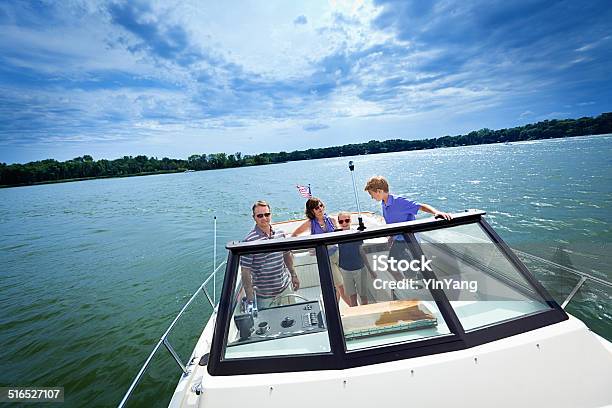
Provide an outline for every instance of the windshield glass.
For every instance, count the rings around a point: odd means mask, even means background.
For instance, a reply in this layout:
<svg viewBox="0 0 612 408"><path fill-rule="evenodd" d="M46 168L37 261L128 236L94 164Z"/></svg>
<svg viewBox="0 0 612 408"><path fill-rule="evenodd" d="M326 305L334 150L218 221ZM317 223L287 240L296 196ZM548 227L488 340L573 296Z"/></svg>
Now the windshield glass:
<svg viewBox="0 0 612 408"><path fill-rule="evenodd" d="M338 301L342 327L347 350L354 350L451 334L430 292L423 284L424 277L421 271L421 259L413 244L400 235L385 236L342 243L328 246Z"/></svg>
<svg viewBox="0 0 612 408"><path fill-rule="evenodd" d="M548 305L505 254L499 246L495 244L479 224L473 223L458 226L416 233L416 238L425 256L431 260L431 265L437 277L436 285L444 291L460 321L466 331L549 309Z"/></svg>

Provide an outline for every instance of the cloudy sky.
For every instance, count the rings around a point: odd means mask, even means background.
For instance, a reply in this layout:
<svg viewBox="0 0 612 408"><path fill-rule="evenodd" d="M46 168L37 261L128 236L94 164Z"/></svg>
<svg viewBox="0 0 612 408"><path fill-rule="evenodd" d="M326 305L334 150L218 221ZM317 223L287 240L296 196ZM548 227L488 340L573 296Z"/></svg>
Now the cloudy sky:
<svg viewBox="0 0 612 408"><path fill-rule="evenodd" d="M85 154L108 159L131 155L185 158L194 153L286 151L388 138L413 139L458 134L476 129L510 127L545 119L590 116L612 110L612 8L609 1L392 1L207 1L201 0L146 2L61 0L0 2L0 161L9 163L52 158L64 160Z"/></svg>

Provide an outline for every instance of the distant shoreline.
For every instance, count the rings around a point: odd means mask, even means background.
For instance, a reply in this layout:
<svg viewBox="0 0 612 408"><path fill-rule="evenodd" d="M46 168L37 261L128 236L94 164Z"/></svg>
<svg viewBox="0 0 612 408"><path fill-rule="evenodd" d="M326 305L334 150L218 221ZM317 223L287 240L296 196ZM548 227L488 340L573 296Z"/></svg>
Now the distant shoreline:
<svg viewBox="0 0 612 408"><path fill-rule="evenodd" d="M121 178L135 177L166 174L171 174L185 172L184 170L170 170L168 171L146 172L130 174L113 176L109 175L106 176L88 177L65 179L43 181L30 183L31 184L7 185L0 185L0 189L4 188L23 187L40 185L65 183L72 182L94 180L102 179Z"/></svg>
<svg viewBox="0 0 612 408"><path fill-rule="evenodd" d="M586 117L578 119L550 120L513 128L496 130L484 129L473 131L465 135L445 136L439 138L411 140L395 139L321 148L315 148L291 152L263 153L255 155L243 155L239 152L232 154L221 153L193 155L186 160L165 158L161 159L140 155L135 157L127 156L112 161L104 159L96 161L89 155L62 162L51 159L21 164L6 165L0 162L0 188L6 188L120 177L132 177L162 174L264 165L306 160L419 150L427 150L439 148L492 144L586 136L598 136L612 133L612 111L593 118Z"/></svg>
<svg viewBox="0 0 612 408"><path fill-rule="evenodd" d="M88 177L65 179L34 182L29 184L7 185L0 185L0 189L6 188L21 187L72 182L94 180L103 179L135 177L156 175L182 173L191 172L213 170L218 170L223 168L216 169L198 170L183 169L149 172L145 172L130 174L113 176L111 175L92 177ZM563 139L566 138L598 136L607 135L608 133L602 134L569 136L559 137L555 138L526 140L526 141L541 140ZM274 162L259 165L237 166L240 167L246 167L272 165L286 163L299 160L288 160L290 161ZM440 148L459 147L465 147L466 145L460 146L436 147L419 150L431 150ZM378 152L376 153L366 153L362 155L393 153L395 152ZM319 158L313 158L311 159L304 159L307 160L316 160ZM488 144L500 144L501 142L495 143L487 143ZM518 143L523 141L517 141L511 143ZM485 144L484 143L472 146L477 146ZM344 156L335 156L339 158Z"/></svg>

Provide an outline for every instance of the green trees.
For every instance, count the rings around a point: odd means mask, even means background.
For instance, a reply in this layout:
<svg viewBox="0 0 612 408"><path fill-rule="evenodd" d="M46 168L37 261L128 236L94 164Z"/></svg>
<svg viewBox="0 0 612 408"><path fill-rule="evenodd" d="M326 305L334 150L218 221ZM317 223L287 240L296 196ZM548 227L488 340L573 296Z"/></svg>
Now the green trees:
<svg viewBox="0 0 612 408"><path fill-rule="evenodd" d="M92 156L86 155L63 162L50 159L22 164L10 164L0 163L0 186L13 186L66 180L76 180L89 178L114 177L194 170L206 170L286 162L312 159L425 149L482 144L612 133L612 112L602 114L594 118L586 117L578 119L548 120L515 128L494 130L485 128L463 135L451 136L447 135L439 138L414 140L394 139L382 141L372 140L366 143L320 148L289 152L265 153L254 155L243 155L240 151L229 155L225 153L193 154L187 160L164 158L160 159L139 155L135 157L129 156L110 161L105 159L95 161Z"/></svg>

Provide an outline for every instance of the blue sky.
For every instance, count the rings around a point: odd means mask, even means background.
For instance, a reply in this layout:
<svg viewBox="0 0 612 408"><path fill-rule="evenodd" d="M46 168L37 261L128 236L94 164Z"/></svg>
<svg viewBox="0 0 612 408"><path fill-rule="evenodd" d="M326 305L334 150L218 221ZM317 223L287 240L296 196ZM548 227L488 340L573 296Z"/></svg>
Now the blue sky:
<svg viewBox="0 0 612 408"><path fill-rule="evenodd" d="M547 119L597 115L612 110L612 10L609 0L594 1L350 1L180 1L141 2L68 0L1 2L0 12L0 161L9 163L52 158L64 160L90 153L95 159L138 155L184 158L193 153L287 151L380 139L399 138L411 139L459 134L476 129L510 127Z"/></svg>

